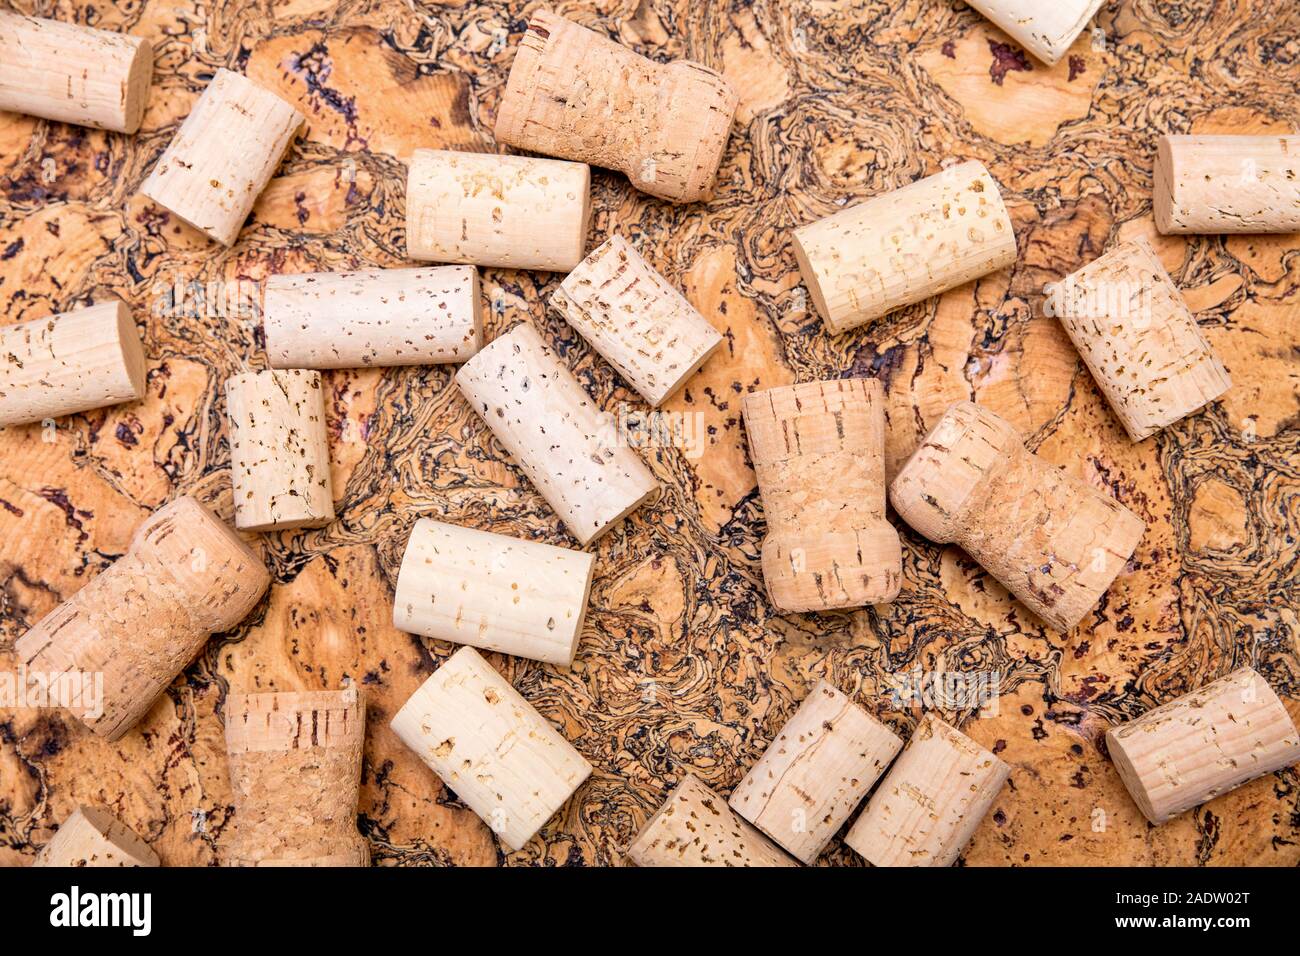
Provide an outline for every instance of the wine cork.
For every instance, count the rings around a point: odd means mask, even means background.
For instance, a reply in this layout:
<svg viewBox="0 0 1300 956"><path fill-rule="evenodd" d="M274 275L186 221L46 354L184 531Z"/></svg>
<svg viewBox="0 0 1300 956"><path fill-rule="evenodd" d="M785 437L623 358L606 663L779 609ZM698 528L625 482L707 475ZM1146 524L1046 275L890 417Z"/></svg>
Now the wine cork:
<svg viewBox="0 0 1300 956"><path fill-rule="evenodd" d="M1142 520L1112 498L1027 451L1014 427L991 412L968 402L957 402L946 412L895 477L889 498L904 521L931 541L959 544L1010 592L1047 623L1063 632L1071 629L1097 602L1126 564L1145 528Z"/></svg>
<svg viewBox="0 0 1300 956"><path fill-rule="evenodd" d="M729 806L803 863L813 864L903 746L903 740L824 679L819 681L793 717L785 724L760 759L740 783L729 800Z"/></svg>
<svg viewBox="0 0 1300 956"><path fill-rule="evenodd" d="M411 532L399 571L394 602L394 624L398 629L447 641L568 667L576 655L594 571L595 555L420 518Z"/></svg>
<svg viewBox="0 0 1300 956"><path fill-rule="evenodd" d="M119 300L0 328L0 425L25 424L142 398L146 388L146 357L129 309Z"/></svg>
<svg viewBox="0 0 1300 956"><path fill-rule="evenodd" d="M1068 51L1100 7L1102 0L1053 0L1049 3L1043 3L1039 0L968 0L969 4L992 22L1038 59L1050 66L1056 64Z"/></svg>
<svg viewBox="0 0 1300 956"><path fill-rule="evenodd" d="M797 865L757 830L731 811L724 800L693 776L687 775L669 795L662 807L649 819L629 848L628 856L636 865L644 867L791 867Z"/></svg>
<svg viewBox="0 0 1300 956"><path fill-rule="evenodd" d="M233 245L256 200L280 164L306 117L278 96L239 74L219 69L141 187L139 192L215 241L227 246Z"/></svg>
<svg viewBox="0 0 1300 956"><path fill-rule="evenodd" d="M82 685L80 700L62 704L93 732L114 742L141 720L176 676L191 662L210 634L235 628L260 600L271 580L266 568L235 533L191 497L184 496L159 509L137 529L127 553L43 619L16 642L16 657L29 673L40 672Z"/></svg>
<svg viewBox="0 0 1300 956"><path fill-rule="evenodd" d="M1300 135L1170 135L1159 138L1154 172L1153 210L1158 232L1167 234L1287 233L1300 231Z"/></svg>
<svg viewBox="0 0 1300 956"><path fill-rule="evenodd" d="M471 647L463 647L439 668L409 699L392 721L392 729L464 803L488 824L508 852L524 847L588 777L593 767L517 691Z"/></svg>
<svg viewBox="0 0 1300 956"><path fill-rule="evenodd" d="M131 134L139 129L149 94L153 63L152 43L143 38L0 10L0 109L78 125Z"/></svg>
<svg viewBox="0 0 1300 956"><path fill-rule="evenodd" d="M847 835L845 843L874 866L951 866L956 860L987 813L1009 775L1010 768L996 756L931 714L927 714Z"/></svg>
<svg viewBox="0 0 1300 956"><path fill-rule="evenodd" d="M651 406L657 407L691 377L722 342L722 337L687 300L658 273L620 236L614 235L590 255L563 281L549 302L590 343Z"/></svg>
<svg viewBox="0 0 1300 956"><path fill-rule="evenodd" d="M805 612L888 603L897 595L901 582L901 550L898 535L885 518L884 431L883 391L878 380L840 379L771 389L746 396L742 412L769 529L761 550L764 579L771 603L782 612Z"/></svg>
<svg viewBox="0 0 1300 956"><path fill-rule="evenodd" d="M273 368L325 369L462 363L478 351L482 344L482 311L478 270L472 266L452 266L273 276L267 279L263 304L263 323L268 357Z"/></svg>
<svg viewBox="0 0 1300 956"><path fill-rule="evenodd" d="M463 394L578 541L585 546L629 514L655 493L658 485L648 468L620 438L613 417L597 408L576 379L530 325L519 325L487 346L461 368L455 379Z"/></svg>
<svg viewBox="0 0 1300 956"><path fill-rule="evenodd" d="M534 12L519 43L495 124L495 140L523 149L623 171L637 190L674 202L689 203L709 197L739 101L735 90L717 72L690 60L656 63L596 33L544 9Z"/></svg>
<svg viewBox="0 0 1300 956"><path fill-rule="evenodd" d="M804 281L820 315L832 333L840 333L1015 263L1016 243L1011 222L997 185L981 162L971 161L950 166L941 172L866 201L794 230L794 251Z"/></svg>
<svg viewBox="0 0 1300 956"><path fill-rule="evenodd" d="M1216 357L1179 292L1145 237L1121 244L1048 290L1051 306L1131 439L1138 442L1206 406L1232 386L1226 369Z"/></svg>
<svg viewBox="0 0 1300 956"><path fill-rule="evenodd" d="M529 157L422 149L413 152L408 171L406 206L407 250L411 259L529 270L570 271L582 260L591 212L589 167L584 164Z"/></svg>
<svg viewBox="0 0 1300 956"><path fill-rule="evenodd" d="M232 693L227 697L225 735L235 813L229 843L228 865L325 867L369 865L369 845L356 829L357 806L361 776L365 717L365 700L354 686L337 691L292 692L251 694Z"/></svg>
<svg viewBox="0 0 1300 956"><path fill-rule="evenodd" d="M37 867L88 867L105 868L160 867L160 859L147 843L109 813L97 807L81 806L65 820L51 840L42 848L33 865ZM4 30L4 23L0 18L0 30Z"/></svg>
<svg viewBox="0 0 1300 956"><path fill-rule="evenodd" d="M1196 691L1159 706L1134 720L1106 732L1107 749L1129 793L1148 820L1156 826L1254 779L1300 762L1300 736L1286 708L1267 682L1250 667L1242 667Z"/></svg>
<svg viewBox="0 0 1300 956"><path fill-rule="evenodd" d="M240 530L263 531L321 527L333 521L334 515L324 400L320 372L294 369L243 373L227 379L226 388L236 525Z"/></svg>

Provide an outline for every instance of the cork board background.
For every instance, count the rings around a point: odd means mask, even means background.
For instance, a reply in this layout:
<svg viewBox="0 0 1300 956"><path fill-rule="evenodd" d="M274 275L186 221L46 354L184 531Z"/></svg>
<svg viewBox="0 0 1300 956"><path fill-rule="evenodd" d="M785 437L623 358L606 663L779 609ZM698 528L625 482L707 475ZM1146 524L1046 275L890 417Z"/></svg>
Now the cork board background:
<svg viewBox="0 0 1300 956"><path fill-rule="evenodd" d="M1143 821L1103 752L1104 729L1249 662L1300 712L1300 236L1156 238L1149 203L1155 135L1162 132L1293 132L1300 128L1300 8L1288 0L1110 0L1065 60L1048 70L957 0L756 0L744 3L608 0L556 8L658 60L688 56L724 71L743 95L712 203L676 208L633 192L621 176L596 172L591 246L620 230L726 334L726 345L667 407L699 426L700 448L657 448L648 457L663 495L598 542L597 584L576 665L569 671L494 655L489 659L596 765L593 777L527 848L510 856L387 728L393 712L453 648L394 630L390 602L406 534L420 515L571 546L573 542L456 391L448 367L326 373L338 520L326 529L253 538L275 575L273 590L238 631L218 636L124 741L105 745L58 712L0 709L0 864L24 865L78 802L101 803L150 841L167 865L214 864L232 813L220 714L228 690L333 688L349 677L370 695L359 823L379 864L618 864L637 829L686 771L728 794L819 677L827 677L906 737L921 707L895 704L890 689L908 672L998 673L998 714L940 711L1013 766L1010 780L962 858L968 864L1295 864L1300 861L1300 781L1294 769L1268 776L1156 830ZM21 0L19 10L148 36L158 49L153 91L141 133L131 138L0 113L0 322L21 322L113 294L132 304L150 359L146 400L0 434L0 668L11 669L13 640L123 552L135 525L170 496L187 491L232 517L222 382L238 369L266 367L259 327L237 308L267 274L404 265L404 160L416 146L491 150L494 113L529 6L496 2L164 0ZM740 396L749 389L837 375L877 376L887 385L891 466L953 400L974 398L1020 426L1041 455L1114 494L1149 526L1128 571L1072 635L1047 630L956 548L934 546L904 530L905 588L893 605L839 615L774 617L763 596L757 560L764 524L740 424ZM828 336L804 299L790 243L791 227L939 169L945 157L982 159L1004 191L1022 252L1016 266L842 336ZM1042 300L1042 287L1096 257L1117 237L1149 235L1235 381L1221 403L1139 445L1130 444ZM301 108L311 122L232 249L224 252L136 195L138 186L212 73L219 66L240 70ZM562 276L485 269L490 338L519 322L535 323L606 409L637 398L542 301ZM822 863L859 864L837 840Z"/></svg>

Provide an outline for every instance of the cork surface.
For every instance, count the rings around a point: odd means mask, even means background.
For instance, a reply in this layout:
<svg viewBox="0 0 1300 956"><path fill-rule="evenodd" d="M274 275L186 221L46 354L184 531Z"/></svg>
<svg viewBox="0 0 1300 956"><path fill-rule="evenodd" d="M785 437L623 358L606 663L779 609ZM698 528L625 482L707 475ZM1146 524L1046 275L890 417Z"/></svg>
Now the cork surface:
<svg viewBox="0 0 1300 956"><path fill-rule="evenodd" d="M592 777L520 855L502 855L487 826L446 791L386 723L453 648L394 630L392 596L407 535L420 515L571 548L575 541L456 390L449 366L327 372L323 379L339 520L326 529L256 539L276 584L242 627L210 641L134 732L108 747L61 713L0 706L0 864L26 864L79 803L106 807L173 864L214 862L232 807L220 712L230 690L334 690L347 675L367 690L369 715L359 812L376 864L620 863L634 835L688 772L726 799L822 676L907 740L922 710L893 689L913 668L999 672L998 714L943 707L944 718L1012 766L1012 776L962 855L966 865L1300 863L1300 777L1291 769L1252 782L1156 829L1149 828L1104 751L1104 731L1250 662L1300 715L1300 626L1294 503L1300 491L1296 237L1157 237L1149 214L1155 137L1162 131L1292 133L1300 128L1294 57L1300 12L1282 0L1209 4L1108 3L1059 65L1049 70L969 8L937 0L895 5L603 1L558 9L658 60L689 57L723 72L742 97L711 204L664 205L633 191L623 175L594 169L591 250L618 229L725 334L724 345L663 409L684 414L701 453L670 448L647 453L664 492L589 548L598 556L588 616L573 669L485 655L595 766ZM0 321L10 323L68 311L99 292L120 294L136 313L150 360L145 400L58 421L48 444L39 425L0 431L0 672L14 668L13 640L124 552L134 527L178 491L192 492L233 521L223 380L266 359L257 328L199 290L269 275L405 266L404 159L416 148L487 149L526 6L293 1L260 6L184 0L57 2L43 12L149 37L161 52L142 132L134 140L5 114L0 120ZM745 391L847 374L881 379L887 404L886 465L891 474L952 401L974 398L1015 424L1040 456L1111 493L1148 523L1134 561L1067 641L1040 623L957 547L929 544L888 514L903 539L903 590L892 605L837 614L775 616L764 597L758 554L765 530L739 409ZM1017 265L838 337L827 336L799 279L788 230L929 173L946 156L981 159L998 182L1023 250ZM1223 398L1138 445L1130 443L1056 319L1042 315L1042 289L1100 256L1112 240L1146 234L1235 383ZM224 251L134 194L216 67L237 66L310 117L307 130L260 198L234 250ZM486 342L521 321L534 324L605 411L640 400L546 302L563 275L483 269ZM860 865L837 835L820 864Z"/></svg>

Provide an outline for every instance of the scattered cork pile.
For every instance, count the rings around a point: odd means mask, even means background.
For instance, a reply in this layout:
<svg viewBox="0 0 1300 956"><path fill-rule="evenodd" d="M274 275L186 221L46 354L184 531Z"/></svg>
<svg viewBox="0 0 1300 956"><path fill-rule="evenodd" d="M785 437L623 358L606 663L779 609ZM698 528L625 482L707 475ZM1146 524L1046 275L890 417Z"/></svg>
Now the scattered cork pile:
<svg viewBox="0 0 1300 956"><path fill-rule="evenodd" d="M725 341L712 322L623 235L603 235L590 253L592 164L620 171L636 189L672 204L709 200L739 100L724 76L691 60L660 63L544 9L532 14L518 46L496 119L496 141L543 157L420 149L408 158L406 251L418 268L275 276L261 304L267 363L225 381L235 530L190 496L178 496L140 526L128 552L20 639L17 656L32 671L103 674L105 708L73 714L109 744L129 733L213 634L236 627L272 587L265 565L238 532L283 535L335 522L323 369L457 364L456 387L580 547L563 547L422 519L409 534L391 612L398 629L463 646L422 684L390 722L394 732L493 832L506 853L525 847L594 772L587 756L474 648L568 668L576 659L598 561L586 548L661 491L653 466L553 346L526 323L484 344L479 266L568 273L548 302L653 410L679 392ZM897 472L886 475L886 391L879 380L847 376L745 394L742 414L768 526L760 566L772 607L799 614L883 605L896 599L903 581L901 542L885 506L929 541L957 544L1048 626L1066 635L1103 600L1137 548L1146 524L1105 489L1069 476L1031 452L1015 426L973 402L952 403ZM726 800L687 773L626 849L643 866L789 866L812 864L846 825L845 843L875 866L952 866L1017 768L928 710L906 741L829 681L820 681ZM930 175L794 229L789 237L804 285L829 334L840 334L1009 266L1023 254L997 182L980 161L952 158ZM354 866L369 863L369 844L354 826L366 721L364 694L351 685L299 693L232 687L224 732L236 807L225 862L237 865ZM1149 243L1122 241L1049 289L1056 316L1132 441L1141 442L1219 400L1232 382ZM1245 666L1106 734L1118 773L1144 815L1156 826L1250 780L1300 762L1300 734L1262 675ZM143 196L220 246L234 245L256 201L310 119L239 72L221 69L212 78L140 187ZM0 12L0 108L130 134L139 128L148 94L153 49L139 38ZM0 425L31 423L140 398L149 361L125 304L113 301L0 329ZM1166 136L1153 144L1155 221L1163 234L1285 232L1300 229L1300 136ZM85 806L67 820L37 861L41 865L159 865L151 847L101 809ZM971 3L1046 64L1061 58L1097 10L1100 0L1067 0L1051 5L975 0Z"/></svg>

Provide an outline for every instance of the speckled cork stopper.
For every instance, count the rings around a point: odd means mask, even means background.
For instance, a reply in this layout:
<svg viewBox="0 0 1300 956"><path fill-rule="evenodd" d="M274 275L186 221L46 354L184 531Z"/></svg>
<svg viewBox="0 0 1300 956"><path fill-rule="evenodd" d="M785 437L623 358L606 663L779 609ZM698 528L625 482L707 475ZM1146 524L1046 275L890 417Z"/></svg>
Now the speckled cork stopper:
<svg viewBox="0 0 1300 956"><path fill-rule="evenodd" d="M951 166L939 173L873 198L794 230L794 251L805 285L828 329L837 334L1015 263L1016 245L1012 224L997 185L982 163L971 161Z"/></svg>
<svg viewBox="0 0 1300 956"><path fill-rule="evenodd" d="M806 865L815 861L903 746L903 740L824 679L819 681L791 719L782 727L759 760L740 783L729 800L730 807Z"/></svg>
<svg viewBox="0 0 1300 956"><path fill-rule="evenodd" d="M367 866L370 846L355 829L365 729L365 701L355 687L337 691L230 694L226 703L226 744L235 811L226 860L229 866Z"/></svg>
<svg viewBox="0 0 1300 956"><path fill-rule="evenodd" d="M124 303L115 301L0 328L0 426L30 423L142 398L146 388L146 359L131 313Z"/></svg>
<svg viewBox="0 0 1300 956"><path fill-rule="evenodd" d="M745 396L743 411L751 458L756 472L768 527L762 548L763 576L771 602L781 611L800 612L856 607L893 601L901 585L901 550L897 533L885 518L884 435L883 393L878 380L840 379L771 389Z"/></svg>
<svg viewBox="0 0 1300 956"><path fill-rule="evenodd" d="M243 75L219 69L140 189L140 193L225 247L234 243L255 202L281 162L297 132L305 123L304 115L275 94L258 86Z"/></svg>
<svg viewBox="0 0 1300 956"><path fill-rule="evenodd" d="M394 596L394 625L402 630L448 641L567 667L573 662L581 635L595 564L593 554L420 518L410 534L400 568Z"/></svg>
<svg viewBox="0 0 1300 956"><path fill-rule="evenodd" d="M0 10L0 111L12 111L77 125L95 127L123 133L135 133L140 126L148 99L153 65L153 46L144 38Z"/></svg>
<svg viewBox="0 0 1300 956"><path fill-rule="evenodd" d="M263 304L263 321L268 359L274 368L326 369L462 363L477 352L482 344L482 313L479 274L475 266L449 266L272 276L267 279Z"/></svg>
<svg viewBox="0 0 1300 956"><path fill-rule="evenodd" d="M550 303L590 343L651 406L657 407L691 377L722 342L722 335L622 237L615 234L574 269L550 298Z"/></svg>
<svg viewBox="0 0 1300 956"><path fill-rule="evenodd" d="M636 865L644 867L789 867L798 865L752 826L732 812L725 801L694 776L687 775L669 795L662 806L647 822L629 848L628 856Z"/></svg>
<svg viewBox="0 0 1300 956"><path fill-rule="evenodd" d="M94 807L82 806L66 819L54 836L41 850L33 865L39 867L86 867L103 868L156 867L160 865L159 857L148 845L126 826L104 810Z"/></svg>
<svg viewBox="0 0 1300 956"><path fill-rule="evenodd" d="M1169 135L1158 140L1153 185L1153 211L1158 231L1164 234L1288 233L1300 231L1300 135L1275 136L1245 135Z"/></svg>
<svg viewBox="0 0 1300 956"><path fill-rule="evenodd" d="M933 715L927 714L847 835L845 843L875 866L926 866L947 867L954 863L987 813L1011 771L999 758Z"/></svg>
<svg viewBox="0 0 1300 956"><path fill-rule="evenodd" d="M161 508L138 528L126 554L38 623L16 643L17 658L29 672L103 674L103 708L97 716L93 705L71 711L91 731L112 741L121 737L146 714L156 699L195 656L210 634L234 628L255 606L271 582L264 564L229 528L195 500L186 495Z"/></svg>
<svg viewBox="0 0 1300 956"><path fill-rule="evenodd" d="M322 527L334 519L326 414L321 377L318 371L289 369L244 373L227 379L226 393L231 455L231 471L237 529L263 531Z"/></svg>
<svg viewBox="0 0 1300 956"><path fill-rule="evenodd" d="M589 762L536 711L506 680L471 647L464 647L447 660L411 697L391 722L392 729L495 834L509 853L522 848L572 795L593 771Z"/></svg>
<svg viewBox="0 0 1300 956"><path fill-rule="evenodd" d="M1197 690L1151 710L1139 718L1106 732L1107 749L1128 791L1146 818L1157 825L1258 777L1300 762L1300 736L1285 706L1266 681L1250 667L1243 667Z"/></svg>
<svg viewBox="0 0 1300 956"><path fill-rule="evenodd" d="M970 5L981 13L1037 58L1048 65L1054 65L1064 56L1101 6L1102 0L1053 0L1049 4L1037 0L968 0Z"/></svg>
<svg viewBox="0 0 1300 956"><path fill-rule="evenodd" d="M688 203L709 197L739 101L735 90L715 71L686 59L660 65L607 38L544 9L533 13L518 47L496 120L495 137L502 144L622 171L637 189L668 201Z"/></svg>
<svg viewBox="0 0 1300 956"><path fill-rule="evenodd" d="M421 149L413 152L408 171L406 201L407 251L412 259L506 268L566 272L582 261L591 213L590 168L582 163L518 156Z"/></svg>
<svg viewBox="0 0 1300 956"><path fill-rule="evenodd" d="M948 410L901 469L890 487L890 502L909 525L934 542L958 544L1039 617L1061 631L1069 631L1088 612L1124 568L1144 530L1144 521L1112 498L1024 449L1020 433L994 413L968 402L958 402Z"/></svg>
<svg viewBox="0 0 1300 956"><path fill-rule="evenodd" d="M520 325L493 341L460 369L455 378L461 391L578 541L586 546L651 497L659 487L651 471L620 436L615 418L597 407L573 375L530 325Z"/></svg>
<svg viewBox="0 0 1300 956"><path fill-rule="evenodd" d="M1229 374L1211 349L1182 297L1145 237L1119 245L1049 290L1057 316L1133 441L1140 441L1205 406L1231 388Z"/></svg>

